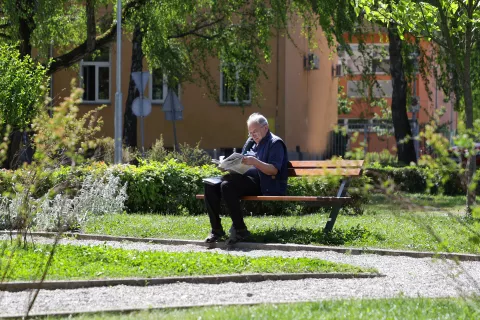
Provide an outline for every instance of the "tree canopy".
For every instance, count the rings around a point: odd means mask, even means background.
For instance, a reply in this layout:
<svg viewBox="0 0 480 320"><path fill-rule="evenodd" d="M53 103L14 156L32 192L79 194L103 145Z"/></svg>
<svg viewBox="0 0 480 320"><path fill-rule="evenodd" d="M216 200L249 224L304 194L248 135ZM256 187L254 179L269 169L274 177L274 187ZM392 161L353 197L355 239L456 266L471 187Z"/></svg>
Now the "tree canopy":
<svg viewBox="0 0 480 320"><path fill-rule="evenodd" d="M318 25L319 19L312 13L310 1L304 0L287 1L275 0L266 1L210 0L169 0L163 1L127 0L122 3L122 15L127 31L133 31L133 25L140 25L144 33L143 50L148 61L152 67L161 67L167 70L176 70L177 75L184 77L199 71L198 65L208 57L216 57L227 63L241 62L252 78L260 76L259 64L270 59L271 53L268 42L274 28L283 33L293 20L303 24L305 34ZM37 57L48 57L50 45L55 46L56 54L53 62L48 68L48 74L53 73L62 68L69 67L91 53L114 40L116 27L114 0L88 0L84 1L70 0L4 0L0 5L0 38L2 42L19 43L20 56L32 55L34 47Z"/></svg>
<svg viewBox="0 0 480 320"><path fill-rule="evenodd" d="M14 128L19 129L23 129L27 127L38 113L38 107L44 100L44 94L46 91L48 78L46 75L46 69L40 64L34 62L30 56L21 57L18 51L15 47L5 44L0 44L0 127L3 129L5 125L9 125Z"/></svg>
<svg viewBox="0 0 480 320"><path fill-rule="evenodd" d="M474 134L474 90L471 85L479 80L471 77L478 75L478 72L472 72L477 65L475 55L478 46L480 21L479 0L428 0L424 1L412 0L356 0L356 9L359 14L362 9L368 19L389 25L396 24L398 28L398 35L403 38L406 34L434 42L436 46L431 52L431 60L439 63L430 71L442 80L443 88L447 94L451 92L456 101L457 108L464 109L466 129ZM471 185L474 180L475 166L475 154L468 161L467 185ZM475 202L475 188L470 188L467 195L467 212Z"/></svg>

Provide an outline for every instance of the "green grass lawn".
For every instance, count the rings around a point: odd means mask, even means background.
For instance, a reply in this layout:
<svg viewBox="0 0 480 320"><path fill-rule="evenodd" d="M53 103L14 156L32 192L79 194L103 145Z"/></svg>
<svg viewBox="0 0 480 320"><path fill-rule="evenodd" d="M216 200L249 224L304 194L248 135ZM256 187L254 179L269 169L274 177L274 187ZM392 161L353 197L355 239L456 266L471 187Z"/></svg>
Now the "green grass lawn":
<svg viewBox="0 0 480 320"><path fill-rule="evenodd" d="M407 200L425 207L407 208L384 197L376 196L373 203L366 206L365 213L357 216L339 215L332 234L324 235L323 230L328 214L322 213L300 216L260 216L246 217L246 223L253 235L253 241L260 242L336 245L356 247L385 248L424 251L445 251L475 253L480 253L480 220L465 220L461 212L465 201L464 197L429 196L425 195L407 195ZM124 236L190 239L204 240L209 231L209 223L206 214L202 216L176 216L156 214L120 214L118 215L109 215L92 220L87 226L85 232L90 233ZM223 219L225 231L230 228L231 221L228 216Z"/></svg>
<svg viewBox="0 0 480 320"><path fill-rule="evenodd" d="M209 319L228 320L251 319L264 320L271 319L310 319L314 320L321 319L408 319L416 320L431 319L478 319L480 315L480 306L479 301L467 301L455 299L394 298L396 299L362 300L343 300L306 303L258 305L249 306L209 307L160 311L153 311L136 312L128 314L106 314L84 315L67 319L86 319L90 320L97 319L107 320L114 319L179 319L186 320Z"/></svg>
<svg viewBox="0 0 480 320"><path fill-rule="evenodd" d="M91 246L57 245L54 258L46 279L95 279L137 277L159 277L254 273L311 273L315 272L344 273L377 272L375 269L358 267L345 264L334 263L318 259L299 258L263 257L254 258L224 254L204 252L169 252L128 250L113 248L106 246ZM25 249L14 246L7 242L2 242L0 249L0 275L5 275L5 281L26 280L37 280L47 261L51 247L50 245L43 245L29 246Z"/></svg>

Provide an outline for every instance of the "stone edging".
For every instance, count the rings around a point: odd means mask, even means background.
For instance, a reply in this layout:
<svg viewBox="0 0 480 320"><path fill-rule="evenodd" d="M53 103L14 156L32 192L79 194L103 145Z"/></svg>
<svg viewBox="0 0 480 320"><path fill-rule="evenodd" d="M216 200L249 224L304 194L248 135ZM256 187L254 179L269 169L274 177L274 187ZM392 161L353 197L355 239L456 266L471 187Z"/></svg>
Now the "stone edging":
<svg viewBox="0 0 480 320"><path fill-rule="evenodd" d="M210 248L220 248L225 249L232 248L236 249L257 250L299 251L332 251L342 253L355 255L366 254L372 254L392 256L405 256L415 258L441 258L462 261L480 261L480 255L459 253L414 251L410 251L383 249L365 248L342 247L307 245L293 244L257 243L241 242L229 247L222 242L216 243L207 243L197 240L146 238L127 237L91 234L71 233L64 233L64 236L71 237L80 240L88 240L109 241L122 242L120 241L140 242L169 245L195 245ZM32 232L28 235L44 237L55 237L56 233L52 232ZM0 231L0 234L11 234L7 231ZM18 233L12 232L13 236Z"/></svg>
<svg viewBox="0 0 480 320"><path fill-rule="evenodd" d="M178 282L200 284L219 284L229 282L240 283L270 281L280 281L310 279L344 279L384 277L385 275L374 273L298 273L291 274L283 273L277 274L248 274L228 275L171 277L157 278L138 278L116 279L92 280L71 280L59 281L29 282L8 282L0 283L0 291L7 291L14 292L37 289L48 290L59 290L86 288L116 286L120 285L133 286L150 286L177 283Z"/></svg>

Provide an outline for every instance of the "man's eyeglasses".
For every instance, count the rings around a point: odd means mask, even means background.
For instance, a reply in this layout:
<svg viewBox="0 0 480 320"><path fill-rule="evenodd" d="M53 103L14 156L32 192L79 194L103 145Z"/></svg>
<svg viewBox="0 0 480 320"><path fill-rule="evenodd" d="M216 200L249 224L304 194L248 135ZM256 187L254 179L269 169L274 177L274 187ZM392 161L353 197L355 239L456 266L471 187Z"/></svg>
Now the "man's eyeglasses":
<svg viewBox="0 0 480 320"><path fill-rule="evenodd" d="M254 130L253 131L248 133L248 135L249 137L258 136L260 133L259 129L260 129L266 126L266 124L263 125L259 128Z"/></svg>

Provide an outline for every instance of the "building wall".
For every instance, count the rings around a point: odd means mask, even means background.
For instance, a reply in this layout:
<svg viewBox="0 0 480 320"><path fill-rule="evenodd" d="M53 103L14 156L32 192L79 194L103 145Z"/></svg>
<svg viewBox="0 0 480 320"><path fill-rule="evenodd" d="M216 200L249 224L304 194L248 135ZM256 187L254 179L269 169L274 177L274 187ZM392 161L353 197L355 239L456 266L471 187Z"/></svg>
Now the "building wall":
<svg viewBox="0 0 480 320"><path fill-rule="evenodd" d="M444 103L444 95L442 91L436 87L436 81L433 75L433 69L427 79L428 92L426 88L425 82L419 74L414 84L415 88L415 92L418 97L421 108L418 114L418 120L421 125L426 123L431 120L436 111L440 110L441 107L445 107L446 111L444 115L440 118L440 124L448 124L448 128L455 130L457 121L457 113L453 111L452 103ZM339 116L343 119L371 119L376 114L381 116L381 109L377 107L372 107L361 98L352 98L352 111L348 114ZM371 138L369 141L368 151L374 151L381 150L387 147L393 152L390 141L386 144L382 139ZM380 33L365 37L367 42L382 44L389 40ZM340 78L339 85L343 86L346 93L347 91L347 80L361 80L361 75L354 75L352 76L345 76ZM387 74L379 74L375 76L377 80L390 80L391 76ZM427 50L431 47L431 43L425 42L421 46ZM386 100L389 107L392 101L391 97L387 97ZM407 112L408 117L412 119L412 112ZM352 43L356 43L359 41L353 37ZM432 94L429 96L428 91Z"/></svg>
<svg viewBox="0 0 480 320"><path fill-rule="evenodd" d="M332 77L332 66L335 62L329 58L330 51L320 29L317 33L318 48L310 50L307 40L300 35L300 30L297 26L291 35L294 42L287 41L285 45L285 100L286 128L285 139L289 150L294 150L298 147L308 157L321 157L327 146L328 135L337 121L337 79ZM304 70L304 56L312 51L318 56L320 61L318 70Z"/></svg>
<svg viewBox="0 0 480 320"><path fill-rule="evenodd" d="M331 61L327 59L329 53L323 39L317 52L320 57L320 70L308 71L303 70L303 53L296 51L290 41L280 36L273 36L271 42L272 54L271 63L263 65L269 79L262 78L257 85L262 95L251 104L244 106L221 105L209 96L205 86L191 83L181 83L180 100L184 107L183 120L176 122L178 143L195 144L201 140L201 147L208 150L225 148L242 147L247 136L246 120L251 113L259 112L266 116L270 123L271 130L286 140L289 150L294 150L298 144L302 151L319 154L325 147L328 133L337 120L336 115L336 82L331 75ZM162 136L167 147L171 147L174 143L172 122L166 120L160 104L153 104L151 114L144 118L145 132L145 148L149 147ZM100 113L104 120L102 135L114 137L114 117L116 82L116 44L111 44L111 84L110 101ZM57 72L53 77L53 93L56 103L70 94L70 82L73 77L79 84L78 65L74 68ZM132 46L128 37L124 36L122 42L122 88L124 109L127 98L130 72ZM212 76L220 83L219 61L212 59L209 66ZM80 107L80 115L100 105L84 103ZM295 40L306 49L306 43L299 34ZM140 147L140 121L138 121L138 144ZM144 62L144 72L149 69ZM144 96L148 97L148 86ZM221 92L214 93L219 97Z"/></svg>
<svg viewBox="0 0 480 320"><path fill-rule="evenodd" d="M277 83L276 50L276 40L272 39L273 56L272 63L264 66L269 79L261 79L259 85L262 96L252 104L244 106L221 105L207 94L207 88L193 83L182 83L180 100L184 107L183 116L184 120L176 122L178 143L194 144L201 140L201 147L208 149L228 147L242 147L247 135L246 120L252 112L262 112L274 125L272 129L282 135L285 130L284 114L282 105L276 106ZM162 134L166 146L173 146L173 125L171 121L166 121L161 104L152 104L152 113L145 118L145 146L149 148ZM114 43L111 47L111 88L110 101L100 113L104 120L103 135L114 137L114 106L116 86L116 47ZM74 69L60 71L54 75L53 86L54 97L57 103L63 98L70 94L70 82L73 77L79 84L78 66ZM128 92L131 60L131 42L124 36L122 43L122 86L124 111ZM212 59L209 67L213 77L220 82L219 62ZM100 105L85 103L79 106L81 114ZM140 121L138 121L138 142L140 145ZM280 119L276 123L277 108ZM144 71L148 71L148 67L144 62ZM148 97L148 86L144 96ZM278 103L284 102L280 98Z"/></svg>

